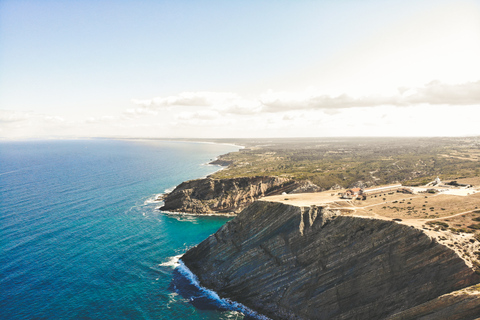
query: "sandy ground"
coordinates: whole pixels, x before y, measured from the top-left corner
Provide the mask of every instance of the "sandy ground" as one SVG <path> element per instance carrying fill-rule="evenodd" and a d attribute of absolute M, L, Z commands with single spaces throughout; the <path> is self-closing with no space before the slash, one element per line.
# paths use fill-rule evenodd
<path fill-rule="evenodd" d="M 262 198 L 260 199 L 267 201 L 278 202 L 300 206 L 323 205 L 328 203 L 343 202 L 347 203 L 347 200 L 342 200 L 338 194 L 339 190 L 335 192 L 328 192 L 312 193 L 292 194 L 271 196 Z"/>
<path fill-rule="evenodd" d="M 441 187 L 437 189 L 440 190 L 440 194 L 456 195 L 461 196 L 467 196 L 479 192 L 477 189 L 473 188 L 455 188 Z M 431 189 L 431 187 L 412 187 L 415 193 L 422 192 L 426 192 L 427 189 Z"/>
<path fill-rule="evenodd" d="M 278 202 L 299 206 L 327 206 L 333 208 L 354 210 L 355 214 L 382 217 L 389 219 L 397 218 L 406 219 L 437 220 L 468 213 L 480 208 L 480 190 L 476 188 L 439 188 L 444 190 L 435 194 L 422 193 L 414 194 L 407 194 L 392 192 L 370 197 L 366 201 L 358 200 L 341 199 L 339 194 L 343 193 L 344 190 L 329 191 L 316 193 L 309 193 L 278 195 L 261 198 L 261 200 L 267 201 Z M 427 188 L 416 188 L 416 192 L 420 191 L 424 192 Z"/>

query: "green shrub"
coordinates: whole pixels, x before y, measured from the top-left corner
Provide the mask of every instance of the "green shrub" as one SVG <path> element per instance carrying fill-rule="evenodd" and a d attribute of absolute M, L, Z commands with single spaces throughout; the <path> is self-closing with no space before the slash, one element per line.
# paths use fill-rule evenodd
<path fill-rule="evenodd" d="M 429 225 L 437 225 L 442 227 L 447 228 L 449 227 L 448 223 L 441 221 L 431 221 L 426 223 Z"/>
<path fill-rule="evenodd" d="M 472 233 L 475 231 L 465 228 L 448 228 L 453 232 L 455 232 L 460 233 L 458 232 L 465 233 Z"/>

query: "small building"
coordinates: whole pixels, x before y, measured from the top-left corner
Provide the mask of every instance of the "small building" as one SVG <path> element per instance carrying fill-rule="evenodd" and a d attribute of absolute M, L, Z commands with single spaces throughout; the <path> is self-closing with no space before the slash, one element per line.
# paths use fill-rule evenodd
<path fill-rule="evenodd" d="M 443 183 L 442 182 L 438 176 L 435 178 L 436 179 L 432 181 L 425 186 L 439 186 Z"/>
<path fill-rule="evenodd" d="M 413 194 L 414 194 L 414 190 L 411 188 L 405 187 L 401 187 L 403 188 L 399 188 L 397 191 L 398 193 Z"/>
<path fill-rule="evenodd" d="M 362 193 L 368 196 L 380 194 L 384 193 L 397 191 L 398 189 L 402 187 L 402 185 L 400 184 L 392 184 L 394 185 L 389 185 L 377 187 L 366 189 Z"/>
<path fill-rule="evenodd" d="M 457 181 L 452 181 L 445 184 L 449 186 L 459 187 L 468 188 L 472 187 L 472 185 L 458 183 Z"/>
<path fill-rule="evenodd" d="M 342 198 L 345 199 L 351 199 L 355 198 L 363 193 L 363 190 L 360 188 L 354 188 L 346 190 L 346 192 L 342 194 Z"/>

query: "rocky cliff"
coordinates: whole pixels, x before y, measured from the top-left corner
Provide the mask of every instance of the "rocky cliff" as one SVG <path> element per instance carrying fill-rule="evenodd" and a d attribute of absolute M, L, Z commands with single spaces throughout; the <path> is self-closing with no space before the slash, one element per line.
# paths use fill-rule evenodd
<path fill-rule="evenodd" d="M 255 200 L 263 196 L 294 192 L 311 192 L 320 191 L 320 188 L 312 184 L 308 181 L 297 182 L 287 178 L 280 177 L 259 176 L 255 177 L 247 177 L 227 179 L 219 179 L 207 178 L 188 181 L 182 183 L 178 186 L 170 193 L 163 197 L 164 205 L 160 210 L 191 213 L 198 214 L 223 213 L 236 213 L 240 211 Z"/>
<path fill-rule="evenodd" d="M 477 319 L 480 315 L 480 285 L 475 285 L 446 294 L 407 310 L 398 313 L 387 319 L 390 320 L 436 320 L 440 319 L 445 320 L 472 320 Z"/>
<path fill-rule="evenodd" d="M 273 319 L 384 319 L 397 314 L 397 319 L 412 319 L 426 310 L 420 309 L 410 317 L 400 313 L 434 300 L 443 295 L 479 282 L 480 278 L 455 252 L 418 229 L 392 221 L 340 215 L 337 211 L 319 207 L 304 208 L 273 202 L 258 201 L 249 206 L 234 219 L 223 226 L 218 232 L 187 252 L 182 258 L 186 266 L 197 275 L 202 285 L 214 290 L 221 296 L 237 301 Z M 479 316 L 478 309 L 471 312 Z"/>

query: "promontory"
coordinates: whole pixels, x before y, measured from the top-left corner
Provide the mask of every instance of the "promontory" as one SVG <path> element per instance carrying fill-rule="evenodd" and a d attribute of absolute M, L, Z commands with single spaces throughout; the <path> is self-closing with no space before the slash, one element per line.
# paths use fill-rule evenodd
<path fill-rule="evenodd" d="M 480 167 L 480 144 L 477 138 L 377 138 L 334 138 L 328 139 L 291 139 L 286 141 L 266 140 L 244 143 L 247 147 L 237 152 L 221 156 L 217 163 L 229 167 L 206 178 L 182 183 L 173 191 L 165 196 L 162 210 L 199 214 L 236 214 L 234 218 L 205 240 L 185 253 L 181 259 L 205 287 L 214 290 L 222 297 L 237 301 L 271 319 L 475 319 L 480 317 Z"/>
<path fill-rule="evenodd" d="M 182 258 L 183 262 L 199 279 L 202 285 L 217 292 L 220 296 L 234 300 L 272 319 L 474 319 L 480 316 L 480 276 L 479 262 L 480 246 L 479 237 L 472 232 L 452 231 L 447 221 L 453 221 L 452 226 L 479 221 L 480 210 L 470 210 L 466 213 L 438 219 L 405 219 L 406 214 L 392 218 L 375 214 L 375 208 L 384 206 L 382 202 L 410 203 L 424 201 L 425 195 L 407 195 L 395 192 L 382 194 L 380 199 L 372 199 L 369 204 L 348 200 L 323 202 L 330 194 L 305 194 L 292 197 L 281 196 L 267 197 L 250 205 L 213 235 L 186 253 Z M 445 200 L 429 196 L 429 201 L 433 206 Z M 305 202 L 319 196 L 319 203 L 306 206 Z M 480 191 L 473 200 L 480 202 Z"/>

